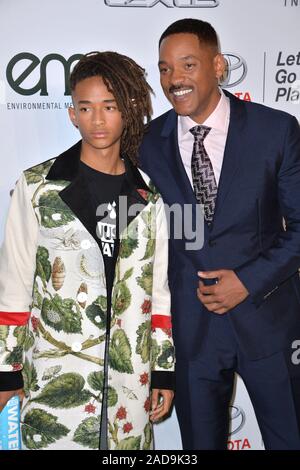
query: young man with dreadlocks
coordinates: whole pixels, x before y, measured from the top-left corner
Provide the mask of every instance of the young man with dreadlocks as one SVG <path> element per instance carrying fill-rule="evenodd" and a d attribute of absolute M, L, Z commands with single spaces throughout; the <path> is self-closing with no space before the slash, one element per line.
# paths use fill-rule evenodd
<path fill-rule="evenodd" d="M 144 70 L 128 57 L 112 52 L 94 53 L 84 55 L 74 68 L 70 78 L 73 106 L 69 111 L 71 121 L 80 131 L 82 140 L 61 155 L 24 171 L 13 194 L 0 261 L 0 408 L 16 393 L 23 400 L 21 413 L 23 449 L 152 449 L 152 422 L 159 420 L 169 411 L 173 396 L 174 351 L 171 334 L 170 301 L 167 277 L 168 253 L 168 233 L 162 200 L 147 175 L 137 169 L 137 150 L 144 132 L 144 121 L 149 121 L 151 113 L 150 87 L 144 78 Z"/>

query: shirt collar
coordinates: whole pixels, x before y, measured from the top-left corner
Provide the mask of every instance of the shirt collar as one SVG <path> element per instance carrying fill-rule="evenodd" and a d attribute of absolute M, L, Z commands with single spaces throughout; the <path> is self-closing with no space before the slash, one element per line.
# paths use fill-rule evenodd
<path fill-rule="evenodd" d="M 227 128 L 227 122 L 229 118 L 230 108 L 229 98 L 225 96 L 224 92 L 220 89 L 219 89 L 221 96 L 219 101 L 215 109 L 205 121 L 203 125 L 207 126 L 215 130 L 220 132 L 225 133 Z M 188 134 L 190 129 L 195 126 L 200 125 L 197 123 L 188 116 L 178 116 L 178 124 L 180 132 L 183 137 Z"/>

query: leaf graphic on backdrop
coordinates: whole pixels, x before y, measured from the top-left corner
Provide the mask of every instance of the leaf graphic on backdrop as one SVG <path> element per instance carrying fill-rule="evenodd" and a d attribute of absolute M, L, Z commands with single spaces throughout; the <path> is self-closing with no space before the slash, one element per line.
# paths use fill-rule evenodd
<path fill-rule="evenodd" d="M 84 390 L 85 382 L 84 378 L 80 375 L 76 373 L 65 373 L 52 380 L 43 388 L 41 393 L 31 401 L 44 404 L 54 408 L 70 408 L 77 407 L 85 403 L 90 399 L 92 395 L 90 391 Z"/>
<path fill-rule="evenodd" d="M 74 434 L 73 441 L 91 449 L 99 449 L 99 437 L 100 421 L 100 417 L 89 417 L 80 423 L 76 430 Z"/>
<path fill-rule="evenodd" d="M 123 329 L 118 329 L 120 330 L 115 331 L 112 337 L 111 342 L 109 353 L 109 362 L 111 367 L 119 372 L 123 372 L 133 374 L 133 369 L 131 361 L 131 347 L 128 339 Z"/>
<path fill-rule="evenodd" d="M 67 427 L 57 422 L 59 418 L 39 408 L 33 409 L 26 413 L 22 426 L 22 439 L 26 447 L 33 450 L 47 447 L 61 438 L 67 435 L 70 431 Z"/>
<path fill-rule="evenodd" d="M 81 333 L 81 319 L 82 321 L 80 310 L 78 306 L 74 300 L 69 298 L 63 300 L 58 294 L 54 294 L 56 295 L 50 300 L 45 298 L 43 304 L 41 315 L 43 321 L 57 331 L 61 331 L 62 330 L 67 333 Z"/>

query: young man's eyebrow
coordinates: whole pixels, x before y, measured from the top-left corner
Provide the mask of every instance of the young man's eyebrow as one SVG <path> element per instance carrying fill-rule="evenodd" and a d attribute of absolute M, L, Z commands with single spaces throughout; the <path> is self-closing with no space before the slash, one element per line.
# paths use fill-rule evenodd
<path fill-rule="evenodd" d="M 82 100 L 78 101 L 78 104 L 91 104 L 94 102 L 87 100 Z M 114 99 L 104 99 L 106 100 L 102 100 L 102 102 L 107 103 L 112 103 L 117 101 Z"/>

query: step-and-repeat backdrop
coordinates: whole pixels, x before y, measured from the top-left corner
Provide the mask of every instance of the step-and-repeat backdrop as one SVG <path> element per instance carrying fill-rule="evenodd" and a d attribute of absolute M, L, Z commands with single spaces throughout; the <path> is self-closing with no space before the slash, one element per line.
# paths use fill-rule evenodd
<path fill-rule="evenodd" d="M 157 65 L 158 55 L 158 40 L 163 30 L 175 20 L 186 17 L 198 18 L 211 22 L 219 33 L 222 49 L 229 64 L 229 73 L 225 87 L 241 99 L 259 102 L 288 112 L 300 119 L 300 0 L 53 0 L 49 1 L 27 0 L 0 0 L 0 131 L 1 139 L 0 162 L 0 242 L 3 236 L 3 231 L 11 190 L 21 171 L 31 165 L 55 156 L 78 140 L 77 132 L 68 120 L 67 109 L 71 102 L 67 83 L 69 70 L 83 53 L 96 50 L 113 50 L 131 56 L 147 70 L 149 81 L 155 91 L 154 106 L 154 117 L 165 111 L 170 107 L 160 88 Z M 231 450 L 263 449 L 263 444 L 250 400 L 242 382 L 238 377 L 234 402 L 231 408 L 231 433 L 228 445 Z M 155 426 L 156 449 L 181 449 L 181 442 L 175 411 L 172 416 L 162 424 Z"/>

